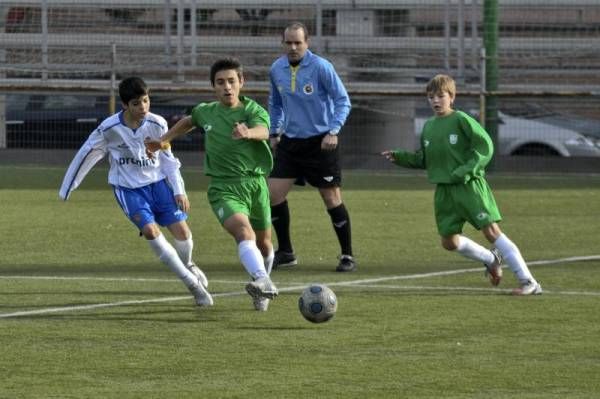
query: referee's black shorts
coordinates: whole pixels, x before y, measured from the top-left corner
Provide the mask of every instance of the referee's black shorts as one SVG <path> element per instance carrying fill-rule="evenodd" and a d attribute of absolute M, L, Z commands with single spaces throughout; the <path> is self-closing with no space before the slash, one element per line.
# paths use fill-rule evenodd
<path fill-rule="evenodd" d="M 321 149 L 321 144 L 324 134 L 307 138 L 292 138 L 282 135 L 281 139 L 276 148 L 274 159 L 274 167 L 270 175 L 273 178 L 296 178 L 296 184 L 303 185 L 307 182 L 314 187 L 321 188 L 341 186 L 341 174 L 339 150 L 339 144 L 333 151 L 325 151 Z"/>

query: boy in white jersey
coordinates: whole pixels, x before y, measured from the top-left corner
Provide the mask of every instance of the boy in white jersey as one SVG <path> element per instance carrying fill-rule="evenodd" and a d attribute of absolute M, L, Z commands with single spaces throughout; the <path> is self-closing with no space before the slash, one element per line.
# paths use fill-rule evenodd
<path fill-rule="evenodd" d="M 137 77 L 123 79 L 119 86 L 119 93 L 122 103 L 123 110 L 107 118 L 94 130 L 78 152 L 68 168 L 59 193 L 60 197 L 66 201 L 94 165 L 108 154 L 110 166 L 108 181 L 113 187 L 115 198 L 127 217 L 134 223 L 148 242 L 153 251 L 160 260 L 176 273 L 193 295 L 198 306 L 213 306 L 213 299 L 206 289 L 208 283 L 204 274 L 192 261 L 192 252 L 193 244 L 191 232 L 186 221 L 190 205 L 185 192 L 184 183 L 179 170 L 180 164 L 169 149 L 161 152 L 160 156 L 152 159 L 147 156 L 144 144 L 145 139 L 157 139 L 167 131 L 167 122 L 160 116 L 149 112 L 150 102 L 148 89 L 144 81 Z M 174 237 L 173 246 L 168 242 L 162 233 L 159 225 L 167 227 Z"/>

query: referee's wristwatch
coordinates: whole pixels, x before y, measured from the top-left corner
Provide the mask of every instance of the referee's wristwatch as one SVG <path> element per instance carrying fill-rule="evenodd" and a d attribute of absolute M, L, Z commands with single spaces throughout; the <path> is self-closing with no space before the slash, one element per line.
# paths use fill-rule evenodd
<path fill-rule="evenodd" d="M 339 130 L 337 130 L 333 129 L 335 130 L 331 130 L 327 133 L 330 135 L 337 136 L 339 132 Z"/>

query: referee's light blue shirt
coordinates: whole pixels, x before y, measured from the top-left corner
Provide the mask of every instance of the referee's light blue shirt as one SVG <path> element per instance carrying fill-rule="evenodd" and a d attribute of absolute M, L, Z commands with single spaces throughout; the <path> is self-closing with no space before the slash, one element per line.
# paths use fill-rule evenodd
<path fill-rule="evenodd" d="M 269 111 L 271 122 L 270 134 L 283 133 L 287 136 L 293 138 L 306 138 L 332 131 L 339 132 L 349 114 L 351 107 L 350 99 L 344 86 L 331 63 L 307 50 L 296 71 L 290 66 L 287 56 L 280 57 L 272 64 L 270 74 L 271 89 L 269 99 Z"/>

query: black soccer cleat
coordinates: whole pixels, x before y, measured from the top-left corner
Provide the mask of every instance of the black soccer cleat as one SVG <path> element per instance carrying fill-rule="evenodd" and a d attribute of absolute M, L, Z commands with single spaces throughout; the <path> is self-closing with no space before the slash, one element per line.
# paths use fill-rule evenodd
<path fill-rule="evenodd" d="M 352 272 L 356 270 L 356 263 L 351 255 L 342 255 L 341 254 L 339 263 L 336 269 L 337 272 Z"/>
<path fill-rule="evenodd" d="M 277 250 L 275 254 L 273 262 L 273 270 L 282 267 L 288 267 L 292 266 L 297 265 L 297 258 L 293 252 L 286 252 Z"/>

